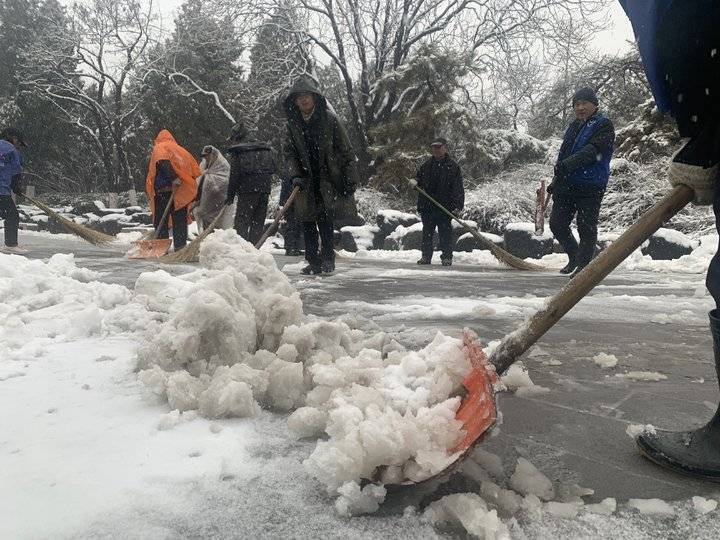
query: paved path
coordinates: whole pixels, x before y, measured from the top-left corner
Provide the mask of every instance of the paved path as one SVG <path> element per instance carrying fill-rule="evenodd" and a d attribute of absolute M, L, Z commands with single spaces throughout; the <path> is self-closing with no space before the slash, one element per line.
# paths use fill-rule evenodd
<path fill-rule="evenodd" d="M 662 428 L 685 428 L 698 425 L 711 416 L 718 393 L 706 316 L 711 300 L 702 294 L 702 275 L 625 272 L 612 275 L 540 341 L 534 357 L 524 359 L 535 383 L 551 388 L 549 393 L 526 399 L 505 393 L 499 400 L 504 419 L 499 435 L 484 443 L 484 447 L 502 456 L 509 470 L 519 454 L 527 457 L 552 478 L 575 482 L 595 490 L 594 501 L 611 496 L 623 501 L 633 497 L 673 500 L 717 492 L 716 486 L 667 473 L 640 458 L 625 430 L 632 423 L 650 423 Z M 301 292 L 306 312 L 324 317 L 357 316 L 366 327 L 376 324 L 383 330 L 394 333 L 408 345 L 423 345 L 437 330 L 459 336 L 464 326 L 474 329 L 484 342 L 501 338 L 565 283 L 561 276 L 463 266 L 422 268 L 384 261 L 342 259 L 335 275 L 321 278 L 300 276 L 297 265 L 289 266 L 286 272 Z M 55 252 L 75 252 L 78 264 L 106 273 L 102 279 L 132 287 L 138 273 L 157 268 L 153 263 L 125 260 L 117 247 L 98 248 L 61 236 L 28 235 L 24 239 L 32 257 L 46 258 Z M 614 375 L 631 371 L 658 371 L 668 378 L 659 382 L 634 382 Z M 591 358 L 601 352 L 617 355 L 619 365 L 608 371 L 595 365 Z M 279 266 L 299 261 L 277 255 Z M 186 266 L 163 267 L 172 272 L 184 272 Z"/>

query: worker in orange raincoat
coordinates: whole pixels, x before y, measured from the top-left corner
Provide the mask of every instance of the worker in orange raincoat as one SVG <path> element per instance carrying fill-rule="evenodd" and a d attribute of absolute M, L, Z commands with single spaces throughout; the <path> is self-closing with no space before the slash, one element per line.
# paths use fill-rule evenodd
<path fill-rule="evenodd" d="M 198 164 L 193 156 L 185 149 L 179 145 L 168 130 L 161 130 L 155 139 L 146 180 L 146 191 L 153 218 L 154 227 L 158 231 L 157 238 L 168 239 L 168 222 L 172 225 L 174 251 L 181 249 L 187 244 L 188 226 L 192 219 L 187 206 L 196 199 L 197 187 L 196 179 L 202 174 Z M 163 212 L 173 197 L 173 205 L 168 217 L 161 223 Z"/>

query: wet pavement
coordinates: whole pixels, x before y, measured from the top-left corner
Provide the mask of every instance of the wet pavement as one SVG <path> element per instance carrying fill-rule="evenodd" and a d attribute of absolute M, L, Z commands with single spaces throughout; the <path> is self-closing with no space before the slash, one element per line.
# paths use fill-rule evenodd
<path fill-rule="evenodd" d="M 616 272 L 542 338 L 531 357 L 523 359 L 534 382 L 550 389 L 548 393 L 526 398 L 504 393 L 500 398 L 503 421 L 498 434 L 483 443 L 485 448 L 502 456 L 509 474 L 518 455 L 525 456 L 551 478 L 595 489 L 594 502 L 606 497 L 677 500 L 720 492 L 720 486 L 686 478 L 662 470 L 640 457 L 625 431 L 630 424 L 653 424 L 660 428 L 683 429 L 698 426 L 711 417 L 719 396 L 706 315 L 711 306 L 709 297 L 701 294 L 704 276 L 696 274 L 660 274 L 645 272 Z M 459 337 L 464 326 L 473 329 L 484 342 L 501 339 L 564 284 L 566 278 L 553 273 L 532 273 L 459 265 L 450 269 L 437 266 L 419 268 L 407 263 L 365 259 L 338 259 L 336 274 L 324 277 L 306 277 L 299 274 L 298 258 L 275 256 L 279 266 L 291 265 L 285 271 L 301 293 L 306 312 L 320 317 L 357 316 L 368 329 L 376 324 L 408 346 L 420 346 L 431 340 L 436 330 Z M 51 236 L 35 234 L 22 238 L 31 258 L 46 258 L 57 252 L 74 252 L 78 265 L 105 273 L 101 280 L 132 287 L 139 273 L 162 268 L 172 273 L 186 272 L 193 265 L 159 265 L 153 262 L 127 260 L 121 246 L 98 248 L 63 235 Z M 635 381 L 615 376 L 632 371 L 660 372 L 668 378 L 657 382 Z M 602 369 L 591 360 L 599 352 L 616 355 L 619 364 L 614 369 Z"/>

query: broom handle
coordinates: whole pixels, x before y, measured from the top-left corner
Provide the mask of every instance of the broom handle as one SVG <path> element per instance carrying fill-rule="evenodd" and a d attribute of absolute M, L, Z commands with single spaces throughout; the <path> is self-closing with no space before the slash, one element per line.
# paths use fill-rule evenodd
<path fill-rule="evenodd" d="M 176 188 L 177 187 L 173 186 L 170 198 L 165 208 L 160 221 L 157 227 L 154 231 L 151 239 L 156 240 L 160 230 L 165 222 L 168 216 L 170 207 L 173 205 L 174 197 L 176 192 Z"/>
<path fill-rule="evenodd" d="M 260 249 L 270 235 L 274 233 L 278 226 L 280 221 L 284 215 L 292 205 L 300 190 L 300 186 L 295 186 L 292 191 L 286 202 L 279 211 L 273 222 L 263 234 L 255 245 L 256 249 Z"/>
<path fill-rule="evenodd" d="M 492 354 L 490 360 L 499 374 L 503 373 L 526 351 L 573 307 L 659 228 L 666 221 L 671 218 L 690 202 L 694 195 L 692 188 L 680 184 L 651 208 L 632 226 L 580 272 L 539 311 L 523 324 L 521 328 L 505 337 Z"/>

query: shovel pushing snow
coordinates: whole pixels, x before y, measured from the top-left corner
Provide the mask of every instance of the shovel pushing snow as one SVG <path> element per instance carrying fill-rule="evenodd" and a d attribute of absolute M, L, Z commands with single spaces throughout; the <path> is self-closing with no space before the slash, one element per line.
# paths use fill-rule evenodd
<path fill-rule="evenodd" d="M 159 258 L 167 253 L 171 244 L 171 239 L 157 239 L 160 230 L 167 219 L 170 209 L 174 205 L 175 188 L 173 188 L 170 198 L 164 210 L 158 225 L 148 236 L 137 241 L 133 242 L 133 246 L 127 254 L 128 258 L 135 259 Z"/>
<path fill-rule="evenodd" d="M 497 413 L 495 398 L 495 389 L 498 375 L 503 373 L 525 352 L 572 308 L 659 228 L 693 199 L 693 189 L 684 185 L 679 185 L 651 208 L 642 217 L 567 284 L 564 288 L 548 301 L 544 308 L 537 312 L 518 329 L 504 338 L 488 359 L 471 334 L 466 331 L 464 338 L 464 350 L 472 366 L 471 371 L 463 383 L 468 392 L 455 416 L 463 424 L 466 434 L 459 446 L 448 450 L 452 454 L 458 453 L 456 460 L 436 476 L 444 476 L 453 471 L 494 425 Z"/>

